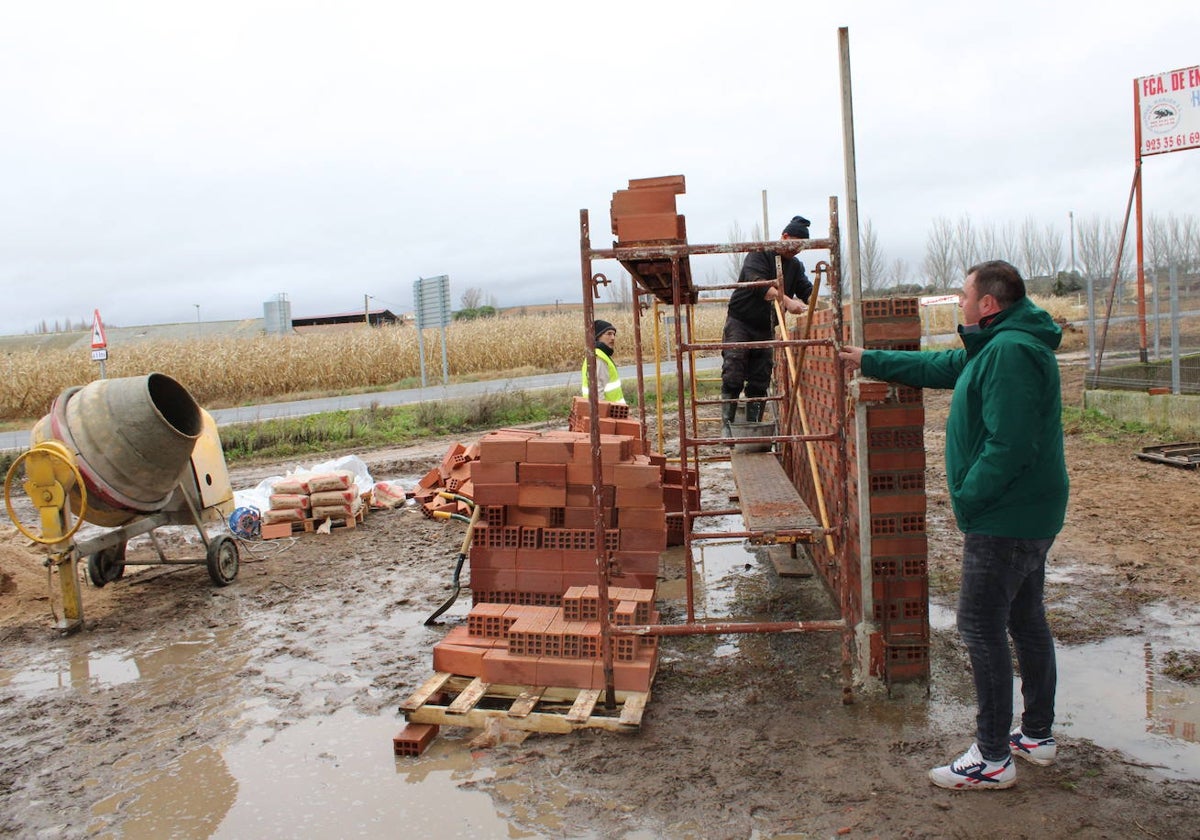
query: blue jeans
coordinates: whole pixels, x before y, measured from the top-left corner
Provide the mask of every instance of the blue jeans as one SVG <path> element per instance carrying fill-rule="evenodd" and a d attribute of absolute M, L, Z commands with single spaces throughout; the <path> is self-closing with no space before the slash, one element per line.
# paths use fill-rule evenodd
<path fill-rule="evenodd" d="M 1011 635 L 1020 671 L 1024 709 L 1021 728 L 1029 738 L 1049 738 L 1055 714 L 1056 664 L 1053 638 L 1045 617 L 1043 599 L 1046 555 L 1055 539 L 1018 539 L 967 533 L 965 537 L 957 625 L 971 661 L 978 703 L 976 742 L 984 758 L 997 762 L 1009 755 L 1008 740 L 1013 718 L 1013 670 L 1007 635 Z"/>

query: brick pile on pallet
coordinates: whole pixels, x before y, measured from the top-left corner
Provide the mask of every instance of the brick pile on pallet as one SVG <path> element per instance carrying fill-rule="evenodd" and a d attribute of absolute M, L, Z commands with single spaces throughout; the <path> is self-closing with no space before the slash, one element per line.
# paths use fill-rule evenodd
<path fill-rule="evenodd" d="M 288 536 L 296 529 L 311 531 L 317 523 L 329 520 L 352 528 L 361 520 L 366 508 L 357 487 L 354 474 L 345 470 L 326 473 L 300 474 L 286 477 L 274 483 L 269 500 L 270 508 L 262 513 L 261 535 L 264 540 Z"/>
<path fill-rule="evenodd" d="M 434 670 L 479 678 L 493 684 L 550 686 L 583 689 L 604 687 L 598 585 L 567 588 L 558 607 L 485 603 L 476 604 L 471 610 L 466 627 L 453 628 L 433 649 Z M 612 635 L 614 686 L 620 691 L 649 692 L 657 664 L 658 641 L 656 636 Z M 613 586 L 608 589 L 609 619 L 615 626 L 656 623 L 660 618 L 654 608 L 655 590 Z"/>

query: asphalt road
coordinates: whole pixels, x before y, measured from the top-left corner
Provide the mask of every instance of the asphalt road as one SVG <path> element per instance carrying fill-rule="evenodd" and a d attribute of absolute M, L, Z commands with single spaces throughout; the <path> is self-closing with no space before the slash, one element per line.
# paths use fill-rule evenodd
<path fill-rule="evenodd" d="M 572 371 L 549 374 L 418 388 L 273 403 L 210 411 L 218 426 L 365 408 L 373 406 L 398 406 L 443 400 L 467 399 L 507 391 L 527 391 L 554 388 L 578 387 L 580 373 Z M 0 433 L 0 450 L 22 450 L 30 445 L 30 430 Z M 636 366 L 631 365 L 618 368 L 628 394 L 636 385 Z M 707 371 L 720 368 L 720 357 L 697 359 L 697 369 Z M 664 374 L 674 375 L 675 362 L 664 363 Z M 653 363 L 643 366 L 644 375 L 653 376 Z"/>

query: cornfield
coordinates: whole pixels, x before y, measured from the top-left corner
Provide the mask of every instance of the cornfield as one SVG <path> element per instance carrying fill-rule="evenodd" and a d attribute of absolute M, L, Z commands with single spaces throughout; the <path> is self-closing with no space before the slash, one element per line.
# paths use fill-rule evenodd
<path fill-rule="evenodd" d="M 417 331 L 408 325 L 238 339 L 214 337 L 180 341 L 150 341 L 122 344 L 106 364 L 106 375 L 113 378 L 160 372 L 177 379 L 208 409 L 348 391 L 378 390 L 419 385 L 421 372 Z M 574 370 L 582 363 L 585 338 L 579 312 L 524 315 L 454 322 L 446 328 L 447 364 L 450 376 L 458 380 Z M 67 387 L 84 384 L 97 378 L 97 365 L 75 349 L 10 353 L 0 359 L 0 421 L 23 422 L 43 416 L 56 396 Z M 696 306 L 693 338 L 698 341 L 719 341 L 724 315 L 723 304 Z M 622 364 L 633 363 L 633 321 L 631 313 L 604 314 L 618 329 L 616 360 Z M 442 370 L 441 339 L 437 330 L 426 330 L 424 337 L 425 370 L 429 382 L 440 383 Z M 952 307 L 935 307 L 930 329 L 948 332 L 954 328 Z M 646 360 L 653 359 L 653 316 L 647 312 L 641 320 Z M 1057 317 L 1079 317 L 1061 298 L 1037 301 Z M 663 321 L 661 351 L 666 355 L 673 340 L 673 327 Z"/>
<path fill-rule="evenodd" d="M 282 337 L 265 335 L 249 339 L 201 338 L 185 341 L 149 341 L 119 345 L 106 364 L 106 376 L 113 378 L 161 372 L 181 382 L 203 407 L 218 408 L 335 392 L 373 390 L 420 385 L 421 367 L 417 332 L 411 325 L 308 333 Z M 455 379 L 482 379 L 516 372 L 528 374 L 576 370 L 583 361 L 584 332 L 579 312 L 458 321 L 445 328 L 448 373 Z M 36 352 L 16 352 L 0 357 L 0 421 L 28 421 L 44 415 L 59 392 L 97 379 L 98 366 L 78 350 L 55 350 Z M 440 384 L 442 373 L 442 346 L 439 331 L 427 329 L 423 337 L 427 381 Z M 604 314 L 618 328 L 617 362 L 623 364 L 634 362 L 632 314 Z M 723 311 L 720 307 L 699 307 L 697 318 L 708 338 L 719 337 Z M 645 316 L 642 323 L 647 357 L 651 357 L 652 321 Z"/>

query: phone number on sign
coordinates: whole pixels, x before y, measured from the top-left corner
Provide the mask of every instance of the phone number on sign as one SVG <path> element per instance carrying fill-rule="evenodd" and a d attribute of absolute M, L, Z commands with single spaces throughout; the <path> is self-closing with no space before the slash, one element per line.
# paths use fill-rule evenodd
<path fill-rule="evenodd" d="M 1146 139 L 1143 144 L 1143 152 L 1160 152 L 1200 145 L 1200 132 L 1191 132 L 1187 134 L 1182 133 L 1159 138 Z"/>

